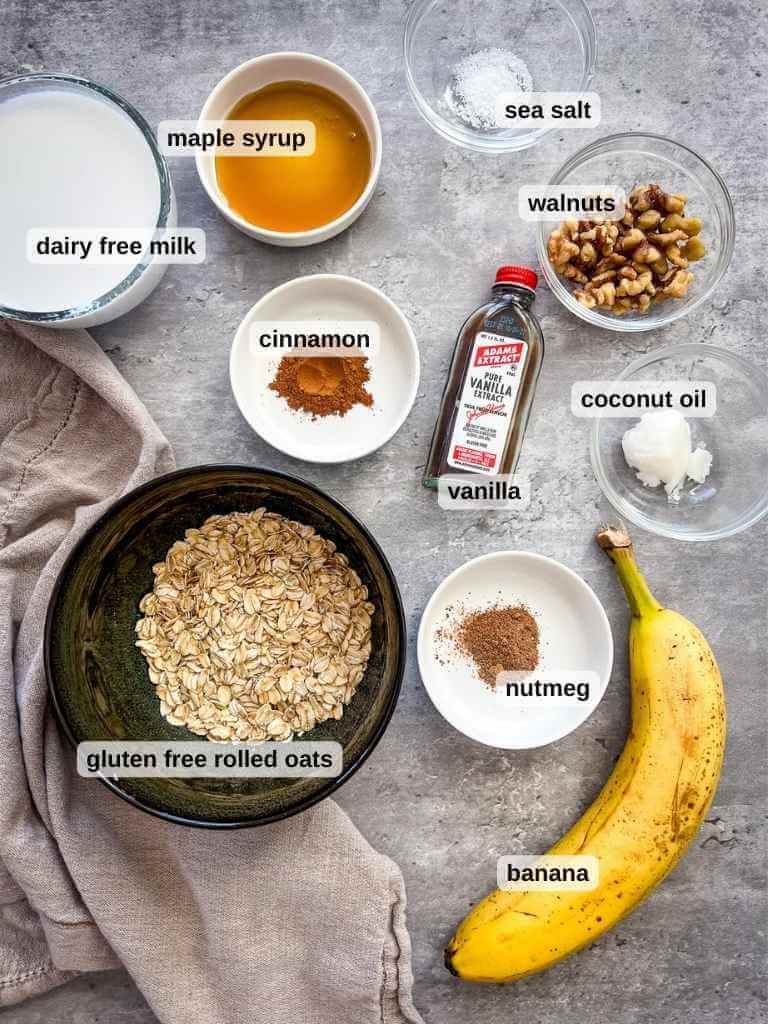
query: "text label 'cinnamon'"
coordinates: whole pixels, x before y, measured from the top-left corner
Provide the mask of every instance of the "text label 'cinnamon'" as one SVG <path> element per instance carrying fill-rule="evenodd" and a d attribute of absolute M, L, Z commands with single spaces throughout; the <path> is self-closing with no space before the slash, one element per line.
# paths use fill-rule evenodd
<path fill-rule="evenodd" d="M 297 356 L 304 358 L 316 356 L 341 355 L 348 357 L 365 357 L 374 355 L 378 350 L 380 339 L 380 329 L 378 323 L 371 321 L 254 321 L 250 327 L 250 353 L 255 356 L 266 355 Z"/>

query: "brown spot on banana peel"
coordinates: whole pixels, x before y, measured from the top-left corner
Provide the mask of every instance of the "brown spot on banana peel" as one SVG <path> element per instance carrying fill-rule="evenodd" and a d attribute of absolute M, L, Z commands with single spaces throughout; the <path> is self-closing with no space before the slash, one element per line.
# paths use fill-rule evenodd
<path fill-rule="evenodd" d="M 455 977 L 461 977 L 453 965 L 452 960 L 453 952 L 450 947 L 446 947 L 444 951 L 444 964 L 448 971 Z"/>
<path fill-rule="evenodd" d="M 680 810 L 679 795 L 680 779 L 684 764 L 684 759 L 681 757 L 674 791 L 671 813 L 671 821 L 673 834 L 673 838 L 677 837 L 680 831 Z"/>

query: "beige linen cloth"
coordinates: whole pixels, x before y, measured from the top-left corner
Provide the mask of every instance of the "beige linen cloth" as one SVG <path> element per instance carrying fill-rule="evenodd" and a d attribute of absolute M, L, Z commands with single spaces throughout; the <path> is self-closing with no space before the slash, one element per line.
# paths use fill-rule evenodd
<path fill-rule="evenodd" d="M 125 804 L 99 783 L 76 776 L 73 751 L 61 737 L 47 704 L 41 640 L 48 598 L 60 566 L 82 532 L 120 495 L 174 465 L 169 446 L 134 393 L 88 334 L 19 327 L 0 321 L 0 942 L 0 1007 L 43 992 L 81 972 L 125 966 L 162 1024 L 421 1024 L 411 998 L 410 942 L 405 925 L 405 891 L 400 871 L 393 862 L 373 850 L 331 799 L 282 824 L 221 834 L 167 824 Z"/>

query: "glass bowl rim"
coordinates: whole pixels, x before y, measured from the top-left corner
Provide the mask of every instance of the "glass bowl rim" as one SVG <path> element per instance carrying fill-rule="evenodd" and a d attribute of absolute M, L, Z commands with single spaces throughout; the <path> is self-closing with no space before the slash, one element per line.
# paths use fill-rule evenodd
<path fill-rule="evenodd" d="M 590 432 L 590 460 L 594 474 L 603 494 L 615 510 L 635 525 L 661 537 L 692 542 L 705 542 L 723 539 L 737 534 L 753 526 L 768 513 L 768 485 L 749 508 L 728 525 L 720 528 L 685 532 L 660 524 L 643 513 L 618 493 L 611 483 L 605 469 L 600 449 L 600 430 L 603 419 L 599 417 L 594 420 Z M 681 344 L 674 344 L 645 354 L 629 363 L 615 379 L 624 380 L 653 363 L 667 358 L 705 355 L 737 369 L 744 378 L 755 382 L 758 388 L 768 396 L 768 375 L 741 355 L 721 347 L 704 343 L 689 342 Z"/>
<path fill-rule="evenodd" d="M 39 82 L 64 83 L 95 93 L 118 107 L 132 120 L 148 144 L 156 166 L 160 188 L 160 204 L 155 230 L 161 230 L 168 226 L 172 205 L 172 184 L 167 164 L 157 144 L 152 128 L 140 112 L 131 104 L 111 89 L 81 76 L 50 72 L 32 72 L 0 78 L 0 92 L 13 85 Z M 62 310 L 41 312 L 17 309 L 0 304 L 0 317 L 31 323 L 43 324 L 64 322 L 99 311 L 127 291 L 152 264 L 144 256 L 112 290 L 82 305 Z"/>
<path fill-rule="evenodd" d="M 549 188 L 559 185 L 569 174 L 595 155 L 605 155 L 618 143 L 628 140 L 647 141 L 675 147 L 684 150 L 694 158 L 712 178 L 725 204 L 726 214 L 722 248 L 713 275 L 707 286 L 697 298 L 688 305 L 681 306 L 670 304 L 670 312 L 650 324 L 646 318 L 630 320 L 598 314 L 578 303 L 552 267 L 546 250 L 547 221 L 540 221 L 537 226 L 536 237 L 537 252 L 543 275 L 550 289 L 563 306 L 579 318 L 595 326 L 620 333 L 636 333 L 658 329 L 688 315 L 711 297 L 730 265 L 735 243 L 735 212 L 732 198 L 723 177 L 703 156 L 691 147 L 672 138 L 654 133 L 629 131 L 610 135 L 596 140 L 576 152 L 557 170 L 548 183 Z"/>
<path fill-rule="evenodd" d="M 488 136 L 485 140 L 471 129 L 458 126 L 445 119 L 428 101 L 417 84 L 413 73 L 410 55 L 411 43 L 429 8 L 436 0 L 414 0 L 409 9 L 405 21 L 402 48 L 405 70 L 406 83 L 413 102 L 422 117 L 441 137 L 459 146 L 479 152 L 509 153 L 528 149 L 556 130 L 557 126 L 541 127 L 510 139 Z M 577 8 L 584 19 L 584 26 L 579 25 L 569 13 L 569 19 L 580 40 L 582 47 L 582 71 L 578 89 L 573 91 L 587 92 L 594 76 L 597 59 L 597 34 L 596 25 L 590 9 L 585 0 L 555 0 L 564 11 L 567 3 Z"/>

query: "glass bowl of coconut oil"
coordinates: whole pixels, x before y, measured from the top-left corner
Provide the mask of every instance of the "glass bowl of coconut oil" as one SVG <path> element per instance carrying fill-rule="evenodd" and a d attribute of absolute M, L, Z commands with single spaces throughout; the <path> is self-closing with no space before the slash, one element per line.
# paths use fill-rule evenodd
<path fill-rule="evenodd" d="M 404 52 L 407 85 L 419 113 L 440 136 L 460 146 L 479 151 L 503 153 L 528 149 L 557 128 L 529 120 L 512 127 L 499 127 L 496 108 L 499 96 L 506 93 L 549 92 L 586 92 L 590 87 L 596 60 L 596 27 L 584 0 L 538 0 L 522 3 L 517 0 L 460 0 L 454 4 L 438 0 L 414 0 L 405 23 Z"/>
<path fill-rule="evenodd" d="M 685 381 L 694 389 L 705 384 L 714 385 L 714 415 L 685 415 L 691 448 L 708 453 L 704 474 L 686 475 L 675 492 L 640 475 L 636 466 L 630 465 L 623 446 L 627 432 L 637 427 L 640 414 L 593 419 L 591 435 L 591 463 L 600 488 L 617 513 L 624 519 L 656 535 L 682 541 L 707 542 L 732 536 L 758 523 L 768 512 L 768 379 L 761 369 L 733 351 L 703 343 L 689 343 L 670 346 L 641 356 L 616 375 L 607 370 L 602 376 L 627 383 L 652 382 L 662 384 Z"/>

